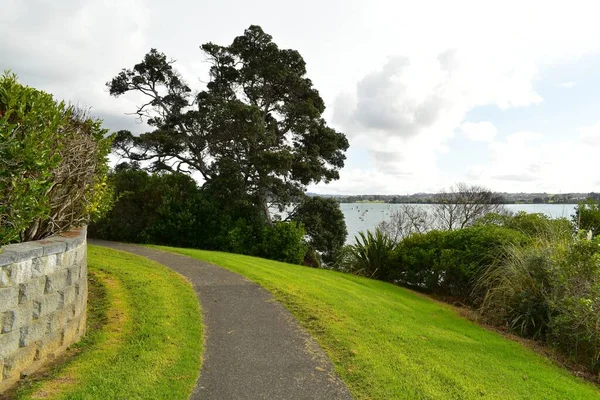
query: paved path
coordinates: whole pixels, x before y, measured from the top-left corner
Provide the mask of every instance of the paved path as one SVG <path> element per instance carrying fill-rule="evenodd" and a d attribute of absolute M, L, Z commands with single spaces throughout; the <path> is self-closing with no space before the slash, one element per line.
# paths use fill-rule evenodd
<path fill-rule="evenodd" d="M 133 245 L 89 239 L 89 243 L 137 254 L 158 262 L 187 277 L 192 283 L 201 305 L 206 340 L 203 365 L 200 377 L 190 399 L 217 400 L 260 399 L 351 399 L 348 390 L 336 374 L 329 360 L 322 350 L 298 324 L 294 317 L 265 290 L 241 276 L 226 269 L 184 256 Z"/>

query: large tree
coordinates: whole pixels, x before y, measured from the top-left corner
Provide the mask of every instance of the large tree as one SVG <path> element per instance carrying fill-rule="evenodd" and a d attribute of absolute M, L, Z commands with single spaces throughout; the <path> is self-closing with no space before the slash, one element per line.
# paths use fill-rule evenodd
<path fill-rule="evenodd" d="M 134 161 L 152 161 L 150 169 L 194 170 L 200 172 L 208 183 L 219 176 L 228 186 L 220 190 L 243 191 L 261 210 L 270 222 L 269 206 L 276 205 L 282 207 L 303 195 L 306 184 L 339 179 L 339 170 L 343 167 L 348 143 L 345 135 L 329 127 L 322 117 L 326 105 L 306 74 L 305 62 L 297 51 L 279 48 L 259 26 L 251 26 L 228 46 L 206 43 L 200 47 L 210 64 L 210 78 L 205 89 L 195 95 L 165 55 L 153 49 L 133 69 L 124 69 L 107 84 L 111 95 L 119 96 L 129 92 L 141 93 L 148 100 L 134 112 L 141 118 L 145 119 L 155 130 L 137 137 L 126 131 L 120 131 L 114 144 L 122 155 Z"/>

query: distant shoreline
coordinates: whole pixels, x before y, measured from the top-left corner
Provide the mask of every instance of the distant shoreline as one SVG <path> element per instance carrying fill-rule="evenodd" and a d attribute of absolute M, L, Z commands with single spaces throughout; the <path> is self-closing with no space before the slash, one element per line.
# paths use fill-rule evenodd
<path fill-rule="evenodd" d="M 436 202 L 429 202 L 425 201 L 419 202 L 391 202 L 380 200 L 378 201 L 339 201 L 340 204 L 394 204 L 417 205 L 428 205 L 441 204 Z M 544 203 L 522 202 L 516 202 L 498 203 L 504 205 L 577 205 L 580 203 L 579 202 L 552 203 Z"/>
<path fill-rule="evenodd" d="M 541 204 L 553 205 L 558 204 L 575 205 L 588 199 L 600 200 L 600 193 L 593 192 L 583 193 L 561 193 L 557 194 L 545 193 L 524 193 L 494 192 L 495 197 L 500 204 L 512 204 L 516 205 L 525 204 L 543 205 Z M 440 193 L 419 193 L 400 195 L 401 194 L 385 195 L 371 194 L 349 195 L 338 195 L 318 194 L 310 192 L 306 194 L 311 197 L 314 196 L 332 198 L 341 203 L 375 203 L 398 204 L 437 204 L 436 200 Z"/>

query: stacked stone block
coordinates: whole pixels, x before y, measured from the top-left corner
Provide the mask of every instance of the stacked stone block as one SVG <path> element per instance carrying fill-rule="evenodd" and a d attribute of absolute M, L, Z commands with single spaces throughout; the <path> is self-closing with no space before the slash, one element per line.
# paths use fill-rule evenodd
<path fill-rule="evenodd" d="M 87 293 L 86 229 L 81 228 L 62 235 L 38 241 L 4 246 L 0 251 L 0 394 L 15 383 L 22 377 L 31 373 L 66 350 L 71 345 L 78 341 L 85 332 Z"/>

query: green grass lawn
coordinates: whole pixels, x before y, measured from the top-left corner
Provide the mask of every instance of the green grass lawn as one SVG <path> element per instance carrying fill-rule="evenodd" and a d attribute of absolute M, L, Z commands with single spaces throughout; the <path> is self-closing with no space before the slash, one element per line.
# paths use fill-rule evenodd
<path fill-rule="evenodd" d="M 600 399 L 600 392 L 597 387 L 572 375 L 541 356 L 517 343 L 485 329 L 461 317 L 450 307 L 391 284 L 340 273 L 291 265 L 252 257 L 216 252 L 158 247 L 219 265 L 241 274 L 267 289 L 292 312 L 327 352 L 356 399 L 478 399 L 482 398 L 507 399 Z"/>
<path fill-rule="evenodd" d="M 79 354 L 66 363 L 51 370 L 47 377 L 23 385 L 18 391 L 17 398 L 85 399 L 188 399 L 200 371 L 202 347 L 202 322 L 198 303 L 192 287 L 184 278 L 159 264 L 142 257 L 101 247 L 88 246 L 88 259 L 90 290 L 88 305 L 88 334 L 80 345 Z"/>

